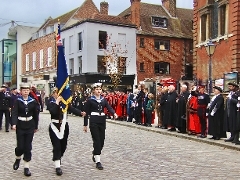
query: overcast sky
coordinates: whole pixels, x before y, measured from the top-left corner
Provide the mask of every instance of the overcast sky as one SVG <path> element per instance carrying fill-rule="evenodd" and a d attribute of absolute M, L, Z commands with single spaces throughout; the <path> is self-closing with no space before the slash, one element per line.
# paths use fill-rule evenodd
<path fill-rule="evenodd" d="M 20 25 L 37 26 L 41 26 L 45 19 L 47 19 L 50 15 L 53 19 L 80 6 L 85 0 L 0 0 L 0 40 L 7 38 L 7 34 L 8 30 L 11 25 L 11 20 L 16 21 L 16 23 Z M 109 15 L 116 15 L 118 14 L 130 6 L 130 0 L 106 0 L 109 4 Z M 177 0 L 177 7 L 183 8 L 187 8 L 192 9 L 193 7 L 193 0 Z M 156 4 L 161 4 L 161 0 L 141 0 L 141 2 Z M 93 0 L 97 7 L 99 8 L 100 3 L 104 0 Z M 6 25 L 6 23 L 10 23 Z"/>

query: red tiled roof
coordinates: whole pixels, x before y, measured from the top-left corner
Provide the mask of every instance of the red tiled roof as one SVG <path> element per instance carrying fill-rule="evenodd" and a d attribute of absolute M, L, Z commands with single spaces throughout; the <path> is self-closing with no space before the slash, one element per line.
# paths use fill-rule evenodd
<path fill-rule="evenodd" d="M 192 28 L 193 10 L 189 9 L 176 8 L 176 12 L 177 18 L 173 18 L 169 16 L 169 15 L 165 10 L 162 5 L 158 5 L 145 3 L 140 3 L 140 22 L 141 30 L 138 31 L 139 34 L 162 36 L 172 37 L 183 38 L 187 38 L 192 39 Z M 166 17 L 168 20 L 168 27 L 166 28 L 157 28 L 152 26 L 151 19 L 152 16 L 161 17 Z M 121 13 L 118 15 L 121 17 L 127 16 L 131 14 L 131 8 L 129 7 Z"/>

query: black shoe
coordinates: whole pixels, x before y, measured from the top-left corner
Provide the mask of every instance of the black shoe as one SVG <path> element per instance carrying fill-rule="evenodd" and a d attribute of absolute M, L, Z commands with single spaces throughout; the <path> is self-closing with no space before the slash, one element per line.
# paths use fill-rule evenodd
<path fill-rule="evenodd" d="M 198 136 L 198 138 L 206 138 L 208 136 L 204 135 L 200 134 L 202 135 Z"/>
<path fill-rule="evenodd" d="M 229 139 L 223 140 L 226 142 L 231 142 L 235 139 L 231 137 Z"/>
<path fill-rule="evenodd" d="M 94 155 L 92 155 L 92 159 L 94 163 L 95 161 L 96 163 Z"/>
<path fill-rule="evenodd" d="M 9 132 L 8 128 L 6 131 L 7 132 Z"/>
<path fill-rule="evenodd" d="M 176 131 L 176 129 L 175 128 L 171 128 L 166 131 Z"/>
<path fill-rule="evenodd" d="M 24 168 L 24 175 L 27 176 L 31 176 L 31 172 L 30 172 L 29 168 Z"/>
<path fill-rule="evenodd" d="M 221 138 L 217 137 L 213 140 L 221 140 L 219 139 Z"/>
<path fill-rule="evenodd" d="M 100 170 L 103 170 L 103 168 L 100 162 L 97 162 L 96 164 L 96 168 Z"/>
<path fill-rule="evenodd" d="M 161 126 L 157 125 L 159 126 L 155 126 L 155 128 L 161 128 Z"/>
<path fill-rule="evenodd" d="M 167 127 L 163 126 L 159 127 L 162 129 L 167 129 Z"/>
<path fill-rule="evenodd" d="M 211 136 L 213 137 L 209 138 L 210 139 L 215 139 L 217 137 Z"/>
<path fill-rule="evenodd" d="M 56 168 L 56 175 L 61 176 L 63 173 L 61 169 L 62 168 Z"/>
<path fill-rule="evenodd" d="M 16 170 L 19 168 L 20 162 L 21 159 L 16 159 L 14 164 L 13 165 L 13 169 Z"/>

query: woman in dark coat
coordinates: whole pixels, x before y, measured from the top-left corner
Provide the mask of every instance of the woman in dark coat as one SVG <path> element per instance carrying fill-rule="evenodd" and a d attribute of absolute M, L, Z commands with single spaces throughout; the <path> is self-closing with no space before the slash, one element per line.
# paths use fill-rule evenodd
<path fill-rule="evenodd" d="M 223 129 L 224 119 L 224 99 L 221 93 L 222 93 L 222 89 L 220 87 L 216 86 L 212 88 L 214 89 L 214 95 L 211 100 L 208 106 L 209 110 L 208 119 L 209 123 L 208 134 L 212 135 L 213 136 L 209 139 L 219 140 L 221 138 L 226 138 L 226 133 Z"/>

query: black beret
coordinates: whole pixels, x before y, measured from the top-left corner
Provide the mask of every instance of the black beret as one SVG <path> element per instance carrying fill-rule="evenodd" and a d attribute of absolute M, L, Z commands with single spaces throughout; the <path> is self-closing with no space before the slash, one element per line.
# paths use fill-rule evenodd
<path fill-rule="evenodd" d="M 157 86 L 164 86 L 160 83 L 157 83 Z"/>
<path fill-rule="evenodd" d="M 213 88 L 218 90 L 218 91 L 222 93 L 223 91 L 221 87 L 215 86 Z"/>
<path fill-rule="evenodd" d="M 228 85 L 233 85 L 231 86 L 239 87 L 239 85 L 237 83 L 233 82 L 229 82 Z"/>

